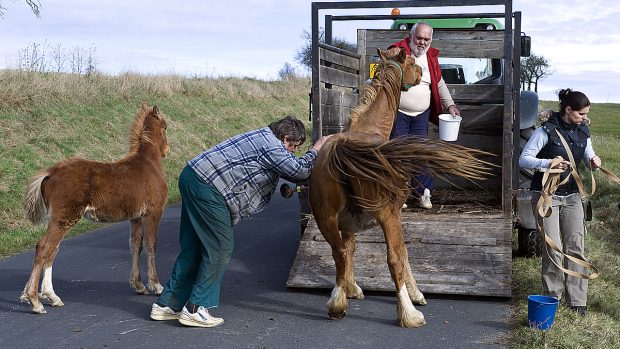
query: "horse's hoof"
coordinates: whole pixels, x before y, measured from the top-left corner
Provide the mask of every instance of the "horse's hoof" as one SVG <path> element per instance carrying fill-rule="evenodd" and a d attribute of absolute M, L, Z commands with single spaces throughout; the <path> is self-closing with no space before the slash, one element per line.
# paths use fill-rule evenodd
<path fill-rule="evenodd" d="M 60 298 L 56 299 L 58 300 L 52 301 L 51 305 L 54 307 L 60 307 L 64 306 L 64 304 Z"/>
<path fill-rule="evenodd" d="M 426 324 L 426 322 L 423 314 L 416 310 L 412 310 L 414 311 L 407 313 L 400 314 L 397 322 L 399 326 L 407 328 L 415 328 L 420 327 Z"/>
<path fill-rule="evenodd" d="M 136 294 L 148 295 L 149 293 L 147 289 L 145 288 L 141 289 L 142 290 L 136 289 L 135 292 L 136 290 Z"/>
<path fill-rule="evenodd" d="M 149 288 L 155 295 L 160 296 L 163 291 L 164 287 L 160 284 L 155 284 L 149 283 Z"/>
<path fill-rule="evenodd" d="M 427 305 L 427 302 L 423 294 L 423 293 L 416 289 L 413 295 L 410 294 L 410 299 L 414 305 Z"/>
<path fill-rule="evenodd" d="M 347 296 L 347 298 L 352 299 L 358 299 L 360 300 L 365 298 L 365 297 L 362 291 L 358 293 L 352 294 Z"/>
<path fill-rule="evenodd" d="M 149 292 L 145 286 L 141 282 L 135 283 L 131 282 L 131 279 L 130 281 L 130 286 L 134 288 L 136 293 L 137 294 L 141 294 L 148 295 L 149 293 Z"/>
<path fill-rule="evenodd" d="M 401 320 L 398 321 L 398 325 L 401 327 L 410 328 L 415 328 L 423 326 L 427 323 L 423 317 L 422 319 L 420 319 L 413 321 L 406 322 Z"/>
<path fill-rule="evenodd" d="M 365 298 L 363 291 L 356 283 L 355 286 L 354 291 L 348 293 L 347 298 L 352 299 L 360 299 L 360 300 Z"/>
<path fill-rule="evenodd" d="M 342 311 L 344 312 L 333 313 L 335 312 L 329 312 L 329 318 L 333 320 L 339 320 L 345 317 L 346 315 L 346 311 Z"/>
<path fill-rule="evenodd" d="M 44 305 L 42 305 L 38 306 L 32 307 L 32 312 L 36 314 L 46 314 L 47 312 L 43 306 Z"/>

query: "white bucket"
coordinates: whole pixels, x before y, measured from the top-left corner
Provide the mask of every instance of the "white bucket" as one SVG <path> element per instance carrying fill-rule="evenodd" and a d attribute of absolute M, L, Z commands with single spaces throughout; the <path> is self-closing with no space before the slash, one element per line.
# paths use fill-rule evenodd
<path fill-rule="evenodd" d="M 439 139 L 446 141 L 456 141 L 458 136 L 459 129 L 462 118 L 459 116 L 454 117 L 450 114 L 440 114 L 439 117 Z"/>

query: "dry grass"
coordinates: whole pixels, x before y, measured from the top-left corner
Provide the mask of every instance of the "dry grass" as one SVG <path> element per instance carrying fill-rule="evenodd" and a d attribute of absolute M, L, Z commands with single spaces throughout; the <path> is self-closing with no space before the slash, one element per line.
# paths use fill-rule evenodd
<path fill-rule="evenodd" d="M 0 256 L 33 246 L 42 228 L 33 229 L 24 217 L 21 202 L 28 178 L 38 170 L 43 169 L 63 159 L 76 156 L 101 161 L 113 161 L 124 156 L 129 148 L 129 130 L 134 116 L 143 100 L 158 107 L 167 116 L 171 156 L 164 161 L 166 177 L 170 189 L 169 202 L 177 201 L 179 197 L 176 182 L 182 167 L 194 155 L 232 135 L 263 126 L 285 115 L 294 115 L 307 122 L 309 80 L 264 81 L 238 78 L 187 78 L 175 75 L 151 76 L 128 74 L 117 76 L 98 75 L 82 76 L 60 73 L 31 73 L 9 70 L 0 70 L 0 189 Z M 9 246 L 15 241 L 18 247 Z"/>

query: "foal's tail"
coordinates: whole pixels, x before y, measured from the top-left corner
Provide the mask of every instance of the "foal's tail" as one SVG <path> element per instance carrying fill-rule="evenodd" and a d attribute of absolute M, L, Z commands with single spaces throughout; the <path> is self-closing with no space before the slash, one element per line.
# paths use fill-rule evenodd
<path fill-rule="evenodd" d="M 48 218 L 48 208 L 46 207 L 42 192 L 42 187 L 43 181 L 48 177 L 48 172 L 43 171 L 36 174 L 29 181 L 24 199 L 24 205 L 27 218 L 34 224 L 44 224 Z"/>
<path fill-rule="evenodd" d="M 413 136 L 401 137 L 386 141 L 367 140 L 353 134 L 343 133 L 327 147 L 327 159 L 326 170 L 334 179 L 346 185 L 354 181 L 361 181 L 374 185 L 379 194 L 372 198 L 366 198 L 363 193 L 352 193 L 359 205 L 367 209 L 377 209 L 408 195 L 408 183 L 412 173 L 417 173 L 425 171 L 432 175 L 453 175 L 475 180 L 481 180 L 493 175 L 490 170 L 497 165 L 477 158 L 481 156 L 494 156 L 491 153 L 454 144 L 443 142 L 438 140 Z"/>

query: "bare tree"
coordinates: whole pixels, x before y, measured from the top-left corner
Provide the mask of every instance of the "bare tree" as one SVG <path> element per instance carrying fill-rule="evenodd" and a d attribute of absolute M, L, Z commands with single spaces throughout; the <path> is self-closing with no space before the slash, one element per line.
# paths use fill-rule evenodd
<path fill-rule="evenodd" d="M 81 47 L 74 47 L 71 52 L 71 57 L 70 62 L 71 72 L 77 74 L 83 74 L 90 75 L 96 72 L 97 68 L 96 49 L 97 48 L 91 47 L 87 50 Z"/>
<path fill-rule="evenodd" d="M 310 70 L 312 69 L 312 37 L 311 33 L 306 30 L 303 31 L 302 37 L 305 41 L 304 45 L 297 51 L 296 55 L 295 60 L 307 69 Z M 356 52 L 356 45 L 352 43 L 347 42 L 344 38 L 337 37 L 332 40 L 332 46 L 333 46 L 350 51 Z M 320 27 L 319 32 L 319 42 L 325 42 L 325 36 L 324 29 Z"/>
<path fill-rule="evenodd" d="M 285 63 L 279 70 L 278 73 L 280 80 L 286 80 L 293 79 L 297 76 L 294 68 L 290 63 L 286 62 Z"/>
<path fill-rule="evenodd" d="M 46 56 L 48 47 L 49 49 L 49 45 L 46 40 L 43 44 L 32 43 L 29 46 L 22 50 L 18 50 L 19 64 L 19 69 L 31 72 L 43 72 L 48 70 Z"/>
<path fill-rule="evenodd" d="M 543 79 L 551 75 L 552 73 L 551 67 L 549 61 L 544 56 L 540 56 L 533 54 L 529 56 L 521 59 L 521 74 L 520 78 L 522 87 L 525 91 L 527 83 L 527 90 L 532 90 L 532 83 L 534 86 L 534 91 L 537 92 L 539 80 Z"/>
<path fill-rule="evenodd" d="M 91 47 L 87 49 L 77 46 L 70 49 L 65 49 L 60 43 L 53 47 L 45 40 L 44 44 L 33 43 L 29 44 L 25 49 L 18 50 L 19 61 L 18 62 L 18 69 L 30 72 L 54 72 L 58 73 L 65 72 L 90 75 L 97 72 L 98 64 L 95 47 Z"/>
<path fill-rule="evenodd" d="M 66 49 L 64 49 L 60 43 L 55 47 L 51 47 L 52 51 L 53 68 L 57 74 L 63 71 L 67 58 Z"/>
<path fill-rule="evenodd" d="M 31 0 L 25 0 L 26 2 L 30 7 L 33 13 L 38 17 L 40 17 L 40 3 L 39 1 Z M 4 11 L 7 9 L 1 4 L 4 2 L 0 0 L 0 18 L 4 18 Z"/>
<path fill-rule="evenodd" d="M 71 73 L 80 74 L 81 74 L 84 68 L 84 51 L 83 49 L 79 47 L 75 47 L 71 52 L 70 57 L 70 61 Z"/>
<path fill-rule="evenodd" d="M 85 73 L 88 75 L 94 74 L 96 72 L 98 63 L 96 57 L 96 48 L 92 47 L 90 47 L 88 51 L 88 55 L 86 58 L 86 62 Z"/>

